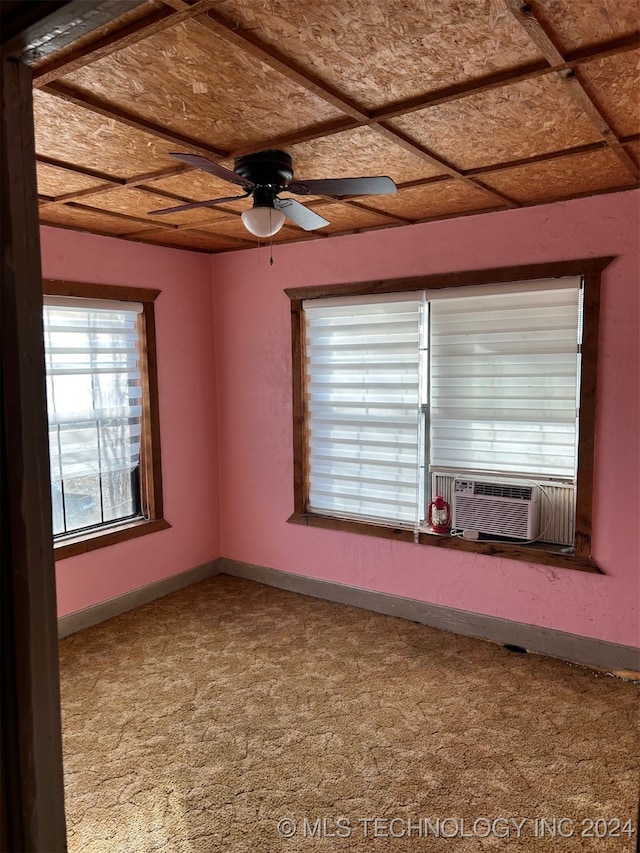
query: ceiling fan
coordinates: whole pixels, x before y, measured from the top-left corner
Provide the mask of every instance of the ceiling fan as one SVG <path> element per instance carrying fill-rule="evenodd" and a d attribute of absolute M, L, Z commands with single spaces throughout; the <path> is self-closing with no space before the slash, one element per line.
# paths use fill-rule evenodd
<path fill-rule="evenodd" d="M 339 198 L 344 196 L 392 194 L 396 192 L 396 185 L 390 177 L 380 176 L 374 177 L 336 178 L 293 181 L 293 170 L 291 157 L 285 152 L 278 150 L 267 150 L 235 158 L 234 172 L 199 155 L 176 153 L 169 155 L 187 164 L 210 173 L 242 188 L 244 194 L 184 204 L 164 209 L 150 211 L 149 215 L 162 215 L 225 203 L 249 197 L 253 198 L 253 207 L 242 213 L 243 224 L 253 234 L 259 237 L 270 237 L 279 231 L 287 217 L 304 230 L 311 231 L 329 224 L 327 220 L 294 199 L 278 197 L 284 191 L 298 195 L 319 195 Z"/>

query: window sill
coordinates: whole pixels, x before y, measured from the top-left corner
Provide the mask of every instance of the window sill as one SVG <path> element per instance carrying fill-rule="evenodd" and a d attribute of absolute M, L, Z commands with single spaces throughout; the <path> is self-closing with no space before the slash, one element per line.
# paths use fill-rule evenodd
<path fill-rule="evenodd" d="M 532 563 L 593 573 L 604 574 L 601 568 L 589 557 L 563 553 L 560 546 L 549 545 L 545 543 L 527 544 L 476 541 L 424 532 L 418 532 L 418 544 L 469 552 Z M 314 527 L 368 535 L 408 542 L 415 543 L 414 531 L 410 529 L 336 518 L 309 513 L 294 513 L 289 517 L 288 522 Z"/>
<path fill-rule="evenodd" d="M 172 527 L 165 519 L 148 520 L 144 519 L 137 519 L 110 527 L 107 531 L 103 528 L 91 531 L 84 531 L 75 536 L 66 537 L 54 543 L 54 556 L 56 561 L 112 545 Z"/>

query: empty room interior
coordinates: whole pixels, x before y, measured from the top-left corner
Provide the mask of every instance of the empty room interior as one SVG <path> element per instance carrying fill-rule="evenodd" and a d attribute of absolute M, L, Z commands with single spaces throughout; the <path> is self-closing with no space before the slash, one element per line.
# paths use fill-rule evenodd
<path fill-rule="evenodd" d="M 6 529 L 17 574 L 2 583 L 22 608 L 21 577 L 45 614 L 25 642 L 50 654 L 48 709 L 23 685 L 15 659 L 17 750 L 23 749 L 22 701 L 35 730 L 49 726 L 49 748 L 36 739 L 34 770 L 9 770 L 8 838 L 59 838 L 6 848 L 94 853 L 271 853 L 297 851 L 634 851 L 638 849 L 640 630 L 639 302 L 640 48 L 636 0 L 388 0 L 109 0 L 74 3 L 4 3 L 3 166 L 7 312 L 3 325 L 3 379 L 6 385 L 3 459 L 13 502 Z M 64 770 L 49 777 L 56 807 L 24 792 L 59 749 Z"/>

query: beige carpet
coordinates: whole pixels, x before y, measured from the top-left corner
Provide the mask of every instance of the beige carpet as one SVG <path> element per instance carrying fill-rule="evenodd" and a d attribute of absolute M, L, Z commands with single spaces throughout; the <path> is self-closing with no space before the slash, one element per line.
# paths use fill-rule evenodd
<path fill-rule="evenodd" d="M 639 773 L 638 686 L 551 659 L 513 653 L 492 644 L 221 575 L 61 641 L 61 669 L 69 853 L 268 853 L 316 851 L 443 851 L 633 851 L 637 845 L 628 820 L 636 831 Z"/>

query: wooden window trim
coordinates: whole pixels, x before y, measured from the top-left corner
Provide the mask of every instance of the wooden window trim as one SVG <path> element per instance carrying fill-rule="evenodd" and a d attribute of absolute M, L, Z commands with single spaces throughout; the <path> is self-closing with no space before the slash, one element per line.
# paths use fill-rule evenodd
<path fill-rule="evenodd" d="M 55 561 L 112 545 L 172 527 L 163 517 L 162 481 L 159 410 L 154 303 L 161 290 L 125 286 L 52 280 L 44 280 L 43 291 L 45 295 L 117 300 L 143 303 L 143 311 L 139 323 L 141 350 L 144 360 L 141 371 L 143 387 L 143 427 L 141 439 L 140 473 L 142 488 L 142 503 L 143 519 L 126 520 L 107 527 L 71 535 L 54 542 Z"/>
<path fill-rule="evenodd" d="M 291 302 L 294 481 L 294 511 L 287 522 L 314 527 L 356 533 L 416 543 L 414 530 L 390 525 L 349 520 L 308 512 L 307 419 L 305 377 L 303 299 L 376 294 L 562 277 L 580 275 L 584 283 L 584 315 L 588 322 L 584 325 L 579 402 L 580 408 L 580 426 L 578 444 L 578 472 L 576 488 L 575 552 L 567 555 L 560 546 L 471 541 L 455 537 L 441 537 L 420 531 L 417 538 L 419 544 L 595 573 L 605 574 L 592 557 L 592 526 L 595 429 L 600 293 L 602 272 L 616 257 L 599 257 L 559 262 L 393 279 L 293 288 L 284 290 Z"/>

